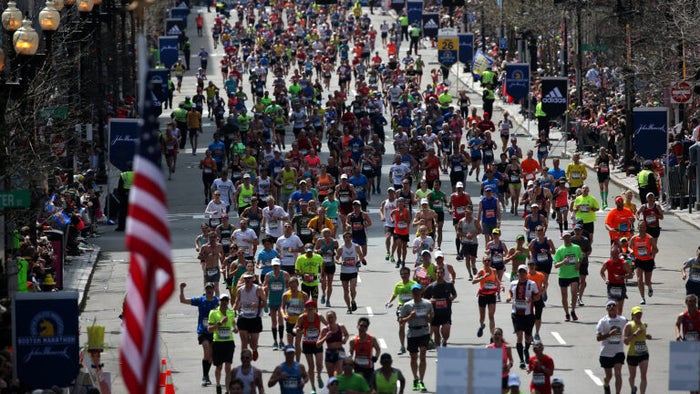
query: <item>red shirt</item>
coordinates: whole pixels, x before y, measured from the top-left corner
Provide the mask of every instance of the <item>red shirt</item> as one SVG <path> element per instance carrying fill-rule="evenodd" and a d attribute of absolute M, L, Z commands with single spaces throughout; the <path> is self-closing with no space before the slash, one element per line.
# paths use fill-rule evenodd
<path fill-rule="evenodd" d="M 432 184 L 433 181 L 438 179 L 439 177 L 440 161 L 437 156 L 433 155 L 432 158 L 429 155 L 425 159 L 426 166 L 427 164 L 425 177 L 428 184 Z"/>
<path fill-rule="evenodd" d="M 532 377 L 530 385 L 530 391 L 537 390 L 538 393 L 551 393 L 552 391 L 551 387 L 550 376 L 544 373 L 541 368 L 543 367 L 549 370 L 554 370 L 554 363 L 551 357 L 543 354 L 542 359 L 540 359 L 540 366 L 536 366 L 537 356 L 532 356 L 529 360 L 529 366 L 531 371 Z"/>
<path fill-rule="evenodd" d="M 615 260 L 608 259 L 605 263 L 607 274 L 608 282 L 609 284 L 620 285 L 625 283 L 625 267 L 627 263 L 624 259 L 619 258 Z"/>

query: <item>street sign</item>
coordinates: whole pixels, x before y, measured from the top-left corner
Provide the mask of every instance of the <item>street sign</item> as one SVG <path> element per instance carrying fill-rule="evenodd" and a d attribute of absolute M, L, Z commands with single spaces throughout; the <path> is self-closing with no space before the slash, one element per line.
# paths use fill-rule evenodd
<path fill-rule="evenodd" d="M 692 99 L 693 91 L 689 83 L 681 81 L 674 84 L 671 88 L 671 102 L 678 104 L 688 103 Z"/>
<path fill-rule="evenodd" d="M 8 190 L 4 191 L 0 191 L 0 208 L 26 208 L 30 206 L 31 200 L 31 192 L 27 190 Z"/>
<path fill-rule="evenodd" d="M 437 43 L 438 47 L 438 61 L 443 67 L 449 68 L 458 62 L 459 41 L 456 29 L 444 28 L 439 30 Z"/>
<path fill-rule="evenodd" d="M 50 118 L 54 120 L 62 120 L 66 119 L 69 110 L 65 107 L 54 107 L 52 108 L 46 108 L 39 111 L 37 115 L 39 119 L 46 119 Z"/>

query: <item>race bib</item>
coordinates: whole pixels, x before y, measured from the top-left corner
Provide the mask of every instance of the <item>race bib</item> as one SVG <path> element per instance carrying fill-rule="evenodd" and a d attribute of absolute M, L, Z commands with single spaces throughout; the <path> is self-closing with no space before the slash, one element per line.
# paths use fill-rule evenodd
<path fill-rule="evenodd" d="M 307 228 L 302 228 L 300 232 L 301 235 L 305 235 L 306 236 L 311 235 L 312 232 L 310 228 L 306 227 Z"/>
<path fill-rule="evenodd" d="M 316 327 L 311 326 L 306 329 L 304 341 L 307 342 L 316 342 L 319 336 L 319 329 Z"/>
<path fill-rule="evenodd" d="M 466 211 L 466 208 L 461 206 L 460 207 L 456 207 L 456 213 L 459 215 L 464 215 Z"/>
<path fill-rule="evenodd" d="M 576 256 L 574 255 L 567 255 L 566 258 L 567 264 L 572 265 L 573 265 L 577 264 L 578 260 Z"/>
<path fill-rule="evenodd" d="M 496 213 L 494 209 L 488 209 L 486 210 L 485 211 L 485 218 L 494 218 L 496 215 Z"/>
<path fill-rule="evenodd" d="M 343 265 L 347 267 L 355 267 L 356 265 L 356 263 L 355 258 L 351 257 L 345 257 L 343 260 Z"/>
<path fill-rule="evenodd" d="M 302 311 L 302 307 L 299 305 L 290 305 L 287 309 L 287 313 L 290 315 L 296 316 L 300 315 Z"/>
<path fill-rule="evenodd" d="M 629 226 L 628 223 L 621 223 L 619 224 L 619 228 L 618 230 L 622 232 L 625 232 L 629 230 Z"/>
<path fill-rule="evenodd" d="M 433 206 L 434 208 L 438 208 L 442 207 L 442 201 L 440 200 L 434 200 L 433 202 Z"/>
<path fill-rule="evenodd" d="M 299 389 L 299 385 L 296 377 L 288 377 L 282 381 L 282 386 L 286 389 Z"/>
<path fill-rule="evenodd" d="M 520 177 L 516 175 L 512 175 L 510 176 L 510 180 L 512 183 L 516 183 L 520 181 Z"/>
<path fill-rule="evenodd" d="M 582 204 L 579 206 L 579 210 L 584 213 L 590 212 L 590 206 L 587 204 Z"/>
<path fill-rule="evenodd" d="M 369 367 L 370 365 L 370 358 L 367 356 L 361 356 L 357 355 L 355 359 L 355 364 L 362 367 Z"/>
<path fill-rule="evenodd" d="M 641 256 L 646 256 L 648 253 L 647 247 L 639 247 L 638 250 L 638 255 Z"/>
<path fill-rule="evenodd" d="M 231 337 L 231 331 L 230 327 L 222 327 L 218 329 L 218 337 L 221 339 L 227 339 Z"/>
<path fill-rule="evenodd" d="M 437 299 L 435 302 L 435 308 L 438 309 L 446 309 L 448 305 L 448 303 L 446 299 Z"/>
<path fill-rule="evenodd" d="M 371 164 L 369 164 L 365 163 L 364 165 L 363 163 L 363 170 L 366 171 L 371 171 L 373 168 Z"/>
<path fill-rule="evenodd" d="M 700 282 L 700 272 L 690 272 L 689 279 L 691 281 L 696 282 Z"/>
<path fill-rule="evenodd" d="M 294 188 L 294 184 L 290 183 L 286 183 L 288 184 L 285 184 L 285 189 L 288 190 L 293 190 Z"/>
<path fill-rule="evenodd" d="M 487 281 L 484 285 L 484 289 L 487 290 L 494 290 L 498 288 L 498 286 L 496 282 L 491 281 Z"/>
<path fill-rule="evenodd" d="M 254 304 L 249 303 L 247 304 L 242 305 L 240 313 L 241 313 L 241 317 L 246 318 L 252 318 L 256 317 L 257 313 L 257 306 Z"/>
<path fill-rule="evenodd" d="M 412 294 L 410 293 L 402 293 L 400 296 L 402 303 L 408 302 L 408 301 L 412 300 Z"/>
<path fill-rule="evenodd" d="M 270 284 L 270 289 L 273 291 L 278 292 L 283 290 L 284 288 L 284 286 L 282 282 L 273 282 L 271 283 Z"/>
<path fill-rule="evenodd" d="M 399 229 L 403 230 L 408 228 L 408 224 L 404 221 L 399 221 L 397 225 Z"/>
<path fill-rule="evenodd" d="M 332 264 L 333 262 L 333 256 L 331 255 L 323 255 L 323 260 L 324 264 Z"/>
<path fill-rule="evenodd" d="M 616 298 L 618 299 L 622 297 L 622 290 L 624 290 L 620 287 L 612 286 L 614 287 L 610 287 L 609 292 L 609 296 L 612 298 Z"/>
<path fill-rule="evenodd" d="M 538 253 L 536 257 L 537 258 L 537 262 L 548 262 L 549 260 L 549 255 L 546 253 Z"/>
<path fill-rule="evenodd" d="M 544 385 L 545 383 L 545 374 L 543 373 L 533 373 L 532 380 L 533 385 L 537 386 Z"/>
<path fill-rule="evenodd" d="M 350 202 L 350 198 L 351 197 L 343 195 L 345 196 L 340 196 L 339 201 L 342 203 L 346 203 Z"/>
<path fill-rule="evenodd" d="M 207 276 L 213 276 L 219 273 L 219 269 L 217 268 L 207 268 L 206 271 Z"/>
<path fill-rule="evenodd" d="M 599 167 L 599 172 L 602 173 L 608 173 L 609 171 L 609 169 L 607 165 L 605 164 L 601 164 Z"/>
<path fill-rule="evenodd" d="M 252 199 L 248 196 L 246 197 L 244 197 L 243 200 L 244 203 L 249 204 L 251 200 Z"/>
<path fill-rule="evenodd" d="M 276 221 L 270 221 L 267 226 L 269 230 L 273 230 L 278 228 L 279 226 L 278 222 Z"/>
<path fill-rule="evenodd" d="M 316 275 L 307 273 L 308 274 L 303 274 L 303 281 L 306 282 L 311 282 L 315 281 L 316 277 Z"/>
<path fill-rule="evenodd" d="M 657 223 L 657 219 L 655 215 L 653 215 L 649 214 L 651 215 L 646 216 L 645 220 L 647 224 L 651 225 L 655 225 Z"/>
<path fill-rule="evenodd" d="M 576 171 L 575 172 L 571 172 L 571 178 L 574 179 L 580 179 L 581 177 L 581 173 Z"/>
<path fill-rule="evenodd" d="M 249 223 L 249 227 L 255 228 L 259 227 L 260 223 L 260 221 L 258 220 L 250 220 Z"/>
<path fill-rule="evenodd" d="M 536 231 L 530 231 L 528 237 L 531 239 L 535 239 L 537 238 L 537 234 Z"/>
<path fill-rule="evenodd" d="M 498 264 L 503 263 L 504 260 L 502 255 L 493 255 L 492 257 L 492 261 L 494 264 Z"/>
<path fill-rule="evenodd" d="M 608 342 L 610 344 L 619 344 L 621 341 L 621 335 L 618 329 L 618 334 L 609 337 Z"/>
<path fill-rule="evenodd" d="M 643 355 L 648 353 L 648 349 L 646 343 L 644 342 L 636 342 L 634 345 L 634 351 L 639 355 Z"/>
<path fill-rule="evenodd" d="M 359 231 L 363 229 L 363 224 L 359 222 L 353 222 L 352 226 L 352 230 L 357 231 Z"/>
<path fill-rule="evenodd" d="M 456 172 L 462 172 L 463 170 L 462 166 L 458 165 L 457 165 L 453 167 L 453 171 Z"/>
<path fill-rule="evenodd" d="M 516 299 L 514 302 L 514 304 L 516 311 L 521 311 L 521 312 L 526 310 L 528 305 L 526 304 L 528 304 L 526 300 L 520 300 Z"/>

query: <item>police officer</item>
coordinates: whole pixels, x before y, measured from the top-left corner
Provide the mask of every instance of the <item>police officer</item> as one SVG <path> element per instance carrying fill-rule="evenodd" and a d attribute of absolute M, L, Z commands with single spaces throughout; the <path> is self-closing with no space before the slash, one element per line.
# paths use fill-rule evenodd
<path fill-rule="evenodd" d="M 422 34 L 422 30 L 419 24 L 418 23 L 414 23 L 410 32 L 410 37 L 409 54 L 411 51 L 411 49 L 413 49 L 413 53 L 417 55 L 418 54 L 418 50 L 419 44 Z"/>
<path fill-rule="evenodd" d="M 536 105 L 535 110 L 535 116 L 538 122 L 538 135 L 544 132 L 547 137 L 549 136 L 549 129 L 548 124 L 549 120 L 547 114 L 543 111 L 542 107 L 542 103 L 541 98 Z"/>
<path fill-rule="evenodd" d="M 646 198 L 647 193 L 652 192 L 657 199 L 659 196 L 659 191 L 658 191 L 655 173 L 652 171 L 653 163 L 650 159 L 643 162 L 643 169 L 638 173 L 637 178 L 640 198 Z M 640 202 L 645 203 L 645 200 Z"/>
<path fill-rule="evenodd" d="M 129 163 L 127 171 L 122 172 L 120 175 L 117 191 L 120 204 L 119 203 L 118 224 L 115 231 L 124 231 L 129 203 L 129 196 L 130 190 L 133 184 L 134 174 L 131 163 Z"/>

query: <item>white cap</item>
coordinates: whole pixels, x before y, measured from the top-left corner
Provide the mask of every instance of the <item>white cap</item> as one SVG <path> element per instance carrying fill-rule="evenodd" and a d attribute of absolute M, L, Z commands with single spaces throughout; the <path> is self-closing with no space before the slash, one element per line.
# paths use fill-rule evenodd
<path fill-rule="evenodd" d="M 464 188 L 463 182 L 457 182 L 456 184 L 456 188 Z"/>
<path fill-rule="evenodd" d="M 271 264 L 272 266 L 281 265 L 281 260 L 278 258 L 273 258 L 271 262 Z"/>
<path fill-rule="evenodd" d="M 347 174 L 342 174 L 340 177 L 340 179 L 348 179 L 348 178 Z"/>
<path fill-rule="evenodd" d="M 422 198 L 420 203 L 421 205 L 424 204 L 429 204 L 429 200 L 426 198 Z"/>
<path fill-rule="evenodd" d="M 442 257 L 444 258 L 444 255 L 442 251 L 440 250 L 438 250 L 434 252 L 434 256 L 435 258 Z"/>

